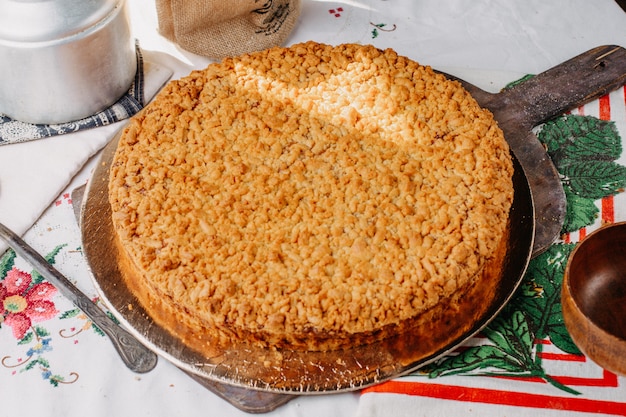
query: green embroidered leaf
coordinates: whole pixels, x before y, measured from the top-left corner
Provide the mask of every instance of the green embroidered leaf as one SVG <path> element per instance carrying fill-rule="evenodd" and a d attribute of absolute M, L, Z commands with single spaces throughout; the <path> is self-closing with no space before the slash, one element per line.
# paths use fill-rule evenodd
<path fill-rule="evenodd" d="M 599 208 L 595 205 L 595 200 L 578 196 L 571 191 L 568 187 L 564 187 L 567 202 L 566 213 L 562 230 L 563 233 L 573 232 L 591 224 L 596 220 L 599 214 Z"/>
<path fill-rule="evenodd" d="M 488 339 L 498 347 L 509 355 L 514 356 L 520 353 L 516 349 L 514 345 L 510 343 L 509 339 L 506 335 L 507 331 L 502 329 L 502 326 L 499 325 L 501 320 L 500 316 L 495 318 L 493 322 L 482 331 Z"/>
<path fill-rule="evenodd" d="M 23 338 L 16 344 L 21 345 L 22 345 L 30 343 L 33 339 L 34 337 L 34 333 L 32 332 L 27 332 Z"/>
<path fill-rule="evenodd" d="M 49 336 L 50 334 L 48 330 L 40 326 L 34 326 L 34 329 L 37 335 L 37 336 L 42 337 Z"/>
<path fill-rule="evenodd" d="M 541 298 L 536 298 L 532 298 L 524 299 L 526 301 L 522 304 L 518 304 L 514 302 L 511 304 L 516 306 L 526 313 L 531 327 L 536 331 L 537 327 L 535 318 L 543 316 L 545 307 L 545 301 Z"/>
<path fill-rule="evenodd" d="M 532 74 L 528 74 L 517 80 L 512 82 L 508 84 L 504 87 L 504 89 L 508 89 L 512 88 L 521 83 L 525 81 L 534 77 L 534 75 Z"/>
<path fill-rule="evenodd" d="M 565 326 L 561 322 L 561 325 L 551 325 L 550 338 L 551 342 L 558 348 L 564 352 L 577 355 L 582 355 L 582 353 L 572 340 L 570 335 Z"/>
<path fill-rule="evenodd" d="M 570 254 L 574 248 L 575 244 L 557 244 L 551 246 L 548 250 L 531 261 L 524 280 L 532 281 L 537 287 L 542 289 L 538 296 L 530 297 L 517 293 L 511 303 L 518 309 L 525 312 L 534 330 L 535 338 L 542 339 L 549 337 L 558 348 L 569 353 L 578 353 L 577 349 L 573 349 L 574 345 L 563 323 L 560 301 L 561 287 L 565 267 Z"/>
<path fill-rule="evenodd" d="M 377 38 L 379 34 L 378 30 L 375 28 L 371 31 L 372 39 L 373 39 Z"/>
<path fill-rule="evenodd" d="M 569 115 L 557 118 L 543 125 L 538 134 L 538 139 L 546 146 L 547 151 L 559 172 L 563 177 L 563 184 L 568 197 L 569 217 L 570 222 L 564 230 L 571 231 L 591 224 L 596 213 L 592 207 L 591 202 L 580 200 L 575 197 L 597 200 L 617 193 L 626 186 L 626 168 L 614 162 L 622 153 L 621 138 L 614 122 L 601 120 L 590 116 Z"/>
<path fill-rule="evenodd" d="M 49 253 L 45 256 L 46 261 L 50 262 L 49 263 L 53 264 L 55 263 L 55 259 L 58 254 L 67 244 L 63 244 L 57 246 Z"/>
<path fill-rule="evenodd" d="M 9 271 L 13 268 L 15 259 L 16 258 L 16 254 L 12 249 L 8 249 L 5 253 L 0 260 L 0 280 L 4 279 Z"/>
<path fill-rule="evenodd" d="M 555 297 L 560 294 L 560 282 L 562 279 L 562 271 L 559 271 L 560 260 L 564 255 L 559 251 L 554 249 L 560 245 L 553 245 L 548 250 L 531 261 L 528 267 L 524 280 L 532 281 L 541 290 L 536 297 L 523 297 L 517 294 L 512 303 L 519 308 L 518 309 L 526 312 L 535 329 L 536 337 L 541 339 L 547 336 L 545 326 L 547 322 L 547 317 L 552 314 L 552 310 L 556 302 L 561 301 Z"/>
<path fill-rule="evenodd" d="M 22 371 L 22 372 L 28 370 L 29 370 L 35 367 L 38 363 L 38 359 L 36 359 L 27 363 L 27 364 L 23 370 Z"/>
<path fill-rule="evenodd" d="M 621 139 L 614 122 L 605 121 L 589 116 L 569 115 L 557 118 L 543 125 L 538 134 L 539 140 L 546 145 L 547 151 L 559 171 L 564 167 L 572 163 L 592 161 L 615 161 L 622 153 Z"/>
<path fill-rule="evenodd" d="M 102 336 L 105 336 L 105 333 L 96 325 L 92 323 L 92 328 L 96 334 L 98 334 Z M 120 324 L 119 320 L 109 311 L 106 311 L 105 314 L 112 320 L 117 324 Z"/>
<path fill-rule="evenodd" d="M 455 356 L 447 357 L 429 370 L 429 377 L 433 378 L 448 375 L 467 374 L 478 369 L 495 369 L 512 373 L 526 373 L 533 368 L 533 343 L 534 339 L 524 314 L 519 311 L 515 311 L 510 314 L 500 314 L 483 332 L 494 345 L 485 345 L 472 347 Z"/>
<path fill-rule="evenodd" d="M 107 311 L 106 313 L 109 317 L 113 321 L 117 324 L 119 325 L 120 323 L 119 321 L 111 312 Z"/>
<path fill-rule="evenodd" d="M 619 192 L 626 186 L 626 168 L 616 163 L 622 152 L 621 138 L 614 122 L 602 120 L 589 116 L 566 115 L 545 123 L 538 133 L 538 138 L 546 147 L 548 153 L 562 177 L 567 200 L 567 211 L 563 229 L 564 233 L 574 231 L 593 223 L 599 212 L 594 201 Z"/>
<path fill-rule="evenodd" d="M 76 308 L 75 309 L 66 311 L 67 312 L 62 313 L 59 317 L 61 320 L 66 319 L 70 319 L 77 316 L 81 313 L 80 309 Z"/>
<path fill-rule="evenodd" d="M 572 162 L 569 164 L 561 167 L 561 174 L 565 177 L 564 184 L 570 187 L 571 191 L 581 197 L 595 200 L 603 198 L 610 195 L 615 195 L 626 186 L 626 167 L 620 165 L 611 161 L 588 161 L 584 162 Z"/>
<path fill-rule="evenodd" d="M 496 345 L 507 352 L 508 354 L 517 358 L 523 362 L 532 362 L 532 355 L 534 338 L 527 321 L 524 313 L 518 310 L 515 311 L 507 310 L 494 319 L 487 327 L 484 332 Z M 500 334 L 501 336 L 493 337 Z"/>
<path fill-rule="evenodd" d="M 429 372 L 429 378 L 434 378 L 446 375 L 465 374 L 477 369 L 494 368 L 499 369 L 504 371 L 515 372 L 523 371 L 519 364 L 509 355 L 498 347 L 489 345 L 471 347 L 456 356 L 450 356 L 445 358 L 442 362 L 438 363 L 434 369 Z"/>
<path fill-rule="evenodd" d="M 52 251 L 45 256 L 46 261 L 53 265 L 54 263 L 55 265 L 55 259 L 59 252 L 67 245 L 63 244 L 64 245 L 59 245 L 55 247 Z M 39 283 L 40 283 L 45 280 L 44 279 L 37 271 L 33 271 L 31 274 L 32 278 L 32 283 L 33 285 Z"/>
<path fill-rule="evenodd" d="M 58 317 L 61 319 L 66 319 L 75 317 L 81 313 L 81 310 L 77 308 L 65 312 L 63 313 Z"/>
<path fill-rule="evenodd" d="M 105 334 L 98 326 L 93 323 L 92 324 L 91 326 L 95 333 L 101 336 L 105 336 Z"/>
<path fill-rule="evenodd" d="M 22 372 L 25 371 L 30 370 L 36 366 L 38 365 L 45 369 L 49 369 L 50 365 L 48 360 L 40 356 L 36 358 L 35 358 L 28 362 L 28 363 L 22 371 Z"/>

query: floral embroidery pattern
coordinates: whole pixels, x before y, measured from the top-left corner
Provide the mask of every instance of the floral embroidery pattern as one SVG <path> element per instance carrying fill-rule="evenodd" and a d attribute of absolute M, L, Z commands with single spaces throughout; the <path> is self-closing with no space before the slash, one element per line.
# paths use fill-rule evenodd
<path fill-rule="evenodd" d="M 52 298 L 57 292 L 56 288 L 35 271 L 28 273 L 19 269 L 15 265 L 16 253 L 10 249 L 0 260 L 0 329 L 4 326 L 10 328 L 13 336 L 17 341 L 17 346 L 28 346 L 24 357 L 17 357 L 5 356 L 0 359 L 0 364 L 6 368 L 22 372 L 38 369 L 41 373 L 42 378 L 54 386 L 72 383 L 78 379 L 78 374 L 70 371 L 69 378 L 53 373 L 51 365 L 45 354 L 53 350 L 51 332 L 39 323 L 58 317 L 62 319 L 76 317 L 84 319 L 87 323 L 82 326 L 81 331 L 95 326 L 77 308 L 63 313 L 58 310 Z M 59 245 L 49 254 L 45 257 L 51 264 L 64 245 Z M 60 335 L 64 337 L 65 330 L 61 330 Z M 98 328 L 97 334 L 103 334 Z"/>
<path fill-rule="evenodd" d="M 373 28 L 371 33 L 372 37 L 372 39 L 374 39 L 378 37 L 380 31 L 385 32 L 392 32 L 396 30 L 397 28 L 396 24 L 391 25 L 390 27 L 385 23 L 380 23 L 376 24 L 370 21 L 370 25 L 374 27 Z"/>
<path fill-rule="evenodd" d="M 3 306 L 2 323 L 13 328 L 13 334 L 16 339 L 23 339 L 26 333 L 31 327 L 33 323 L 44 321 L 54 317 L 58 312 L 55 307 L 54 303 L 49 298 L 56 293 L 56 288 L 50 284 L 46 282 L 31 285 L 32 281 L 31 275 L 19 270 L 15 267 L 7 273 L 5 280 L 0 283 L 0 301 Z"/>
<path fill-rule="evenodd" d="M 345 10 L 341 7 L 336 8 L 338 9 L 329 9 L 328 12 L 336 18 L 337 18 L 341 17 L 341 13 Z"/>
<path fill-rule="evenodd" d="M 69 310 L 65 312 L 58 317 L 61 319 L 68 319 L 76 317 L 85 321 L 82 327 L 79 330 L 75 327 L 70 328 L 69 331 L 66 329 L 60 331 L 59 335 L 64 338 L 70 338 L 75 336 L 82 332 L 90 329 L 101 336 L 106 336 L 106 334 L 78 308 L 74 308 L 76 309 Z M 108 310 L 105 314 L 110 318 L 117 324 L 120 324 L 116 317 L 112 315 Z M 99 305 L 101 299 L 97 298 L 91 300 L 95 303 Z"/>

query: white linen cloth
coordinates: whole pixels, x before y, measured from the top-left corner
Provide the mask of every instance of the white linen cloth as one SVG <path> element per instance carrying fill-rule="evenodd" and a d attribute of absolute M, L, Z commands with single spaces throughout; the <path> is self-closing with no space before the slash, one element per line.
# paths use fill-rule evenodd
<path fill-rule="evenodd" d="M 470 2 L 459 0 L 304 0 L 300 21 L 287 43 L 313 40 L 335 44 L 345 42 L 371 43 L 381 48 L 390 47 L 420 62 L 450 72 L 492 92 L 524 73 L 538 73 L 591 48 L 605 44 L 626 45 L 626 14 L 611 0 L 528 0 L 524 2 L 480 0 Z M 71 380 L 75 371 L 78 376 L 74 383 L 53 388 L 34 371 L 20 373 L 20 367 L 10 368 L 24 349 L 16 346 L 7 325 L 0 330 L 0 404 L 4 414 L 17 417 L 34 415 L 93 416 L 248 416 L 209 392 L 164 360 L 150 374 L 134 375 L 123 366 L 106 339 L 86 331 L 62 344 L 57 336 L 64 329 L 58 320 L 47 325 L 56 336 L 54 349 L 47 354 L 55 371 Z M 59 194 L 83 183 L 89 176 L 89 166 L 81 171 L 82 164 L 114 135 L 113 129 L 88 145 L 70 137 L 50 139 L 64 141 L 73 158 L 66 158 L 63 150 L 52 146 L 15 148 L 10 155 L 2 155 L 9 147 L 0 148 L 0 202 L 5 189 L 16 198 L 0 206 L 0 220 L 10 225 L 24 215 L 24 205 L 37 206 L 20 228 L 25 230 Z M 266 416 L 389 416 L 394 415 L 433 416 L 455 415 L 462 416 L 525 416 L 538 413 L 535 409 L 379 393 L 362 395 L 355 393 L 298 397 Z M 174 78 L 184 75 L 190 68 L 202 68 L 210 61 L 178 49 L 158 35 L 154 7 L 149 1 L 130 1 L 133 30 L 145 51 L 160 51 L 159 61 L 174 69 Z M 25 237 L 43 253 L 48 253 L 59 242 L 66 242 L 68 248 L 79 248 L 80 244 L 70 205 L 62 204 L 50 208 Z M 74 250 L 63 254 L 58 266 L 87 293 L 96 296 L 81 255 Z M 58 190 L 22 198 L 18 194 L 47 177 L 55 178 L 47 186 Z M 20 181 L 4 183 L 5 176 L 18 172 L 24 177 Z M 571 415 L 567 412 L 540 410 L 547 415 Z M 72 308 L 57 298 L 57 309 L 62 310 Z M 577 415 L 599 415 L 592 410 Z M 65 184 L 80 171 L 67 189 Z M 18 267 L 28 270 L 21 262 Z"/>

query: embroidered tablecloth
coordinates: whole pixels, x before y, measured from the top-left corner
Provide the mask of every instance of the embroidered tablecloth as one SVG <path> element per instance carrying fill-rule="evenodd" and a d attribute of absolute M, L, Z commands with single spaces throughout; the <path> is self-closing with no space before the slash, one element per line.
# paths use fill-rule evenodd
<path fill-rule="evenodd" d="M 564 264 L 575 244 L 604 223 L 626 220 L 626 157 L 621 150 L 626 133 L 626 90 L 622 88 L 536 129 L 562 175 L 569 205 L 565 234 L 548 251 L 532 261 L 519 292 L 501 315 L 476 337 L 436 363 L 413 373 L 357 392 L 295 398 L 267 415 L 276 416 L 373 416 L 571 415 L 626 415 L 626 380 L 598 367 L 578 351 L 563 326 L 558 297 Z M 626 45 L 626 15 L 612 0 L 498 2 L 447 0 L 401 0 L 317 1 L 304 1 L 300 21 L 288 43 L 312 39 L 330 43 L 350 42 L 371 43 L 379 47 L 390 47 L 416 60 L 457 75 L 493 92 L 524 74 L 538 73 L 602 43 Z M 136 375 L 124 367 L 107 338 L 86 316 L 45 282 L 24 260 L 9 251 L 0 257 L 0 414 L 11 416 L 56 415 L 71 416 L 150 415 L 155 416 L 248 415 L 210 392 L 162 358 L 153 372 Z M 98 300 L 83 254 L 70 191 L 86 182 L 96 161 L 85 159 L 83 168 L 68 185 L 62 182 L 57 192 L 58 197 L 23 237 L 94 300 Z M 211 61 L 180 50 L 157 35 L 154 5 L 130 3 L 133 29 L 143 48 L 159 55 L 163 64 L 171 64 L 175 79 L 193 67 L 201 68 Z"/>

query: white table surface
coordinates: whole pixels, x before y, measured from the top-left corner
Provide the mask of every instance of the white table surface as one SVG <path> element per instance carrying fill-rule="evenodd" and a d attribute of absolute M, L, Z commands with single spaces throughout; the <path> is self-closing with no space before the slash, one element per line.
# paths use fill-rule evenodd
<path fill-rule="evenodd" d="M 336 44 L 346 42 L 371 43 L 381 48 L 390 47 L 419 62 L 460 75 L 488 90 L 495 91 L 521 74 L 541 72 L 593 47 L 606 44 L 626 45 L 626 15 L 613 0 L 500 0 L 352 0 L 336 1 L 304 0 L 299 23 L 288 40 L 288 44 L 311 40 Z M 153 372 L 141 375 L 132 373 L 123 366 L 106 338 L 93 331 L 86 319 L 79 315 L 40 323 L 52 337 L 51 347 L 33 344 L 18 345 L 8 325 L 2 325 L 0 333 L 0 416 L 238 416 L 247 415 L 201 387 L 164 359 Z M 267 416 L 375 416 L 408 415 L 416 416 L 473 415 L 529 416 L 538 412 L 530 403 L 528 407 L 490 405 L 477 402 L 397 395 L 390 401 L 377 402 L 375 396 L 352 392 L 332 395 L 299 396 Z M 74 221 L 69 191 L 88 180 L 94 162 L 89 151 L 76 161 L 70 175 L 49 185 L 51 199 L 40 202 L 33 212 L 36 218 L 43 213 L 24 238 L 41 252 L 47 254 L 60 245 L 56 266 L 92 297 L 97 297 L 80 250 L 80 236 Z M 158 52 L 158 62 L 173 70 L 173 78 L 184 76 L 193 68 L 204 68 L 211 60 L 181 50 L 158 35 L 155 5 L 149 0 L 129 0 L 133 30 L 144 50 Z M 28 168 L 29 161 L 45 160 L 46 147 L 54 148 L 49 138 L 47 144 L 20 148 L 14 144 L 10 152 L 0 147 L 0 164 L 3 154 L 22 157 L 26 166 L 23 187 L 39 181 L 55 164 L 33 164 Z M 56 309 L 62 312 L 73 311 L 71 304 L 60 296 L 55 296 Z M 18 258 L 15 266 L 24 272 L 32 269 Z M 541 415 L 566 415 L 561 411 L 541 409 Z M 384 28 L 395 30 L 372 33 L 375 24 L 385 24 Z M 625 398 L 624 380 L 616 380 Z M 44 358 L 47 362 L 33 363 L 33 358 Z M 62 382 L 50 384 L 56 374 Z M 328 11 L 341 9 L 338 17 Z M 5 171 L 0 184 L 9 180 Z"/>

